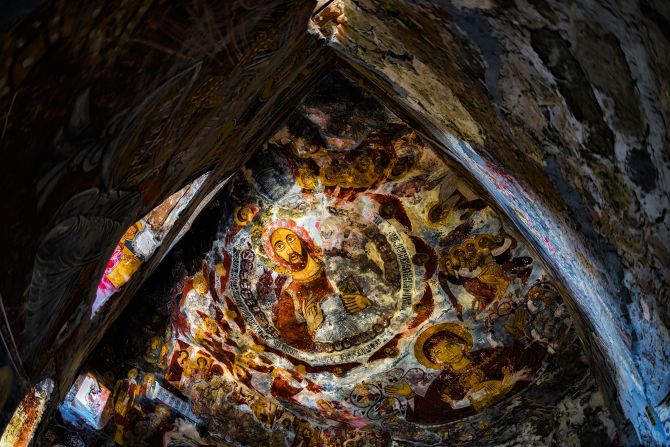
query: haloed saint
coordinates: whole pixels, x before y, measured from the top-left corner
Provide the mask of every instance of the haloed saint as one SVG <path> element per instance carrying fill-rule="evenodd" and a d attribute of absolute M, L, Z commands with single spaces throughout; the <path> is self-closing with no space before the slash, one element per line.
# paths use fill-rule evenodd
<path fill-rule="evenodd" d="M 306 229 L 296 224 L 293 220 L 282 219 L 264 227 L 262 236 L 264 249 L 269 258 L 276 263 L 273 268 L 289 276 L 289 281 L 284 284 L 272 311 L 272 321 L 284 342 L 300 350 L 309 351 L 313 350 L 315 333 L 323 324 L 325 319 L 323 306 L 324 302 L 334 296 L 338 296 L 346 312 L 350 314 L 358 313 L 372 305 L 371 300 L 361 293 L 339 290 L 332 284 L 327 275 L 322 252 L 312 239 Z"/>

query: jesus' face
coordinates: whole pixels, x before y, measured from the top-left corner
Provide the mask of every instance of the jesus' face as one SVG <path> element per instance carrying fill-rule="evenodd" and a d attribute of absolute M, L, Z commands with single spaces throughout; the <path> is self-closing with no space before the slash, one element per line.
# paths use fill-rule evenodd
<path fill-rule="evenodd" d="M 299 271 L 304 269 L 307 263 L 308 254 L 304 248 L 301 240 L 295 232 L 286 228 L 277 228 L 272 234 L 270 240 L 275 254 L 288 263 L 292 271 Z"/>

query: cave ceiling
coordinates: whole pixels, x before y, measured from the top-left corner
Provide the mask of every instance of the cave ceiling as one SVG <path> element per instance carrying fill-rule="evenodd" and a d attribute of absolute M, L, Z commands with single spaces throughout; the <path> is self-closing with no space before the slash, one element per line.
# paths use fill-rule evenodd
<path fill-rule="evenodd" d="M 510 1 L 279 0 L 75 2 L 32 1 L 1 4 L 0 87 L 0 188 L 0 247 L 5 255 L 0 277 L 0 417 L 3 445 L 86 445 L 666 445 L 670 430 L 670 291 L 669 132 L 670 9 L 661 1 Z"/>
<path fill-rule="evenodd" d="M 202 439 L 236 445 L 339 445 L 349 438 L 361 445 L 436 445 L 570 440 L 576 431 L 557 432 L 570 418 L 560 405 L 576 405 L 583 421 L 575 425 L 589 425 L 600 442 L 617 442 L 617 434 L 597 392 L 558 286 L 516 232 L 410 127 L 338 72 L 333 72 L 311 91 L 281 129 L 226 184 L 205 219 L 214 222 L 182 241 L 166 260 L 85 365 L 90 377 L 77 380 L 61 409 L 61 417 L 74 426 L 84 426 L 82 414 L 98 423 L 112 412 L 114 422 L 97 428 L 120 443 L 135 446 L 162 433 L 179 417 L 206 428 Z M 101 408 L 77 406 L 75 397 L 93 381 L 130 397 L 129 404 L 118 395 L 96 394 Z M 142 421 L 162 419 L 163 425 L 142 431 Z M 200 237 L 200 251 L 182 248 Z M 187 436 L 185 427 L 168 436 Z"/>

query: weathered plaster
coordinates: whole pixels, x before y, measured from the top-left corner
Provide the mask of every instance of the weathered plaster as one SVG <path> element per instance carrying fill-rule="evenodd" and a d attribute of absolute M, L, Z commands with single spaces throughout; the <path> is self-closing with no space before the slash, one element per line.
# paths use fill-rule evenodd
<path fill-rule="evenodd" d="M 667 59 L 657 51 L 669 42 L 657 32 L 658 23 L 668 23 L 653 5 L 630 3 L 608 6 L 595 2 L 565 4 L 510 2 L 493 5 L 482 3 L 419 2 L 413 5 L 397 2 L 345 1 L 330 43 L 355 74 L 370 79 L 382 95 L 390 94 L 403 104 L 409 114 L 424 120 L 428 131 L 445 145 L 449 153 L 476 175 L 529 235 L 533 236 L 548 262 L 558 269 L 592 328 L 586 327 L 587 344 L 601 345 L 608 366 L 617 369 L 611 393 L 622 393 L 620 404 L 644 442 L 664 442 L 663 422 L 652 425 L 645 408 L 659 411 L 670 386 L 666 317 L 668 231 L 667 138 L 664 124 L 667 114 L 667 85 L 657 67 Z M 451 120 L 450 107 L 430 101 L 435 97 L 446 98 L 455 93 L 456 105 L 464 106 L 475 125 L 466 127 L 462 120 Z M 565 263 L 561 255 L 569 251 L 582 254 L 583 262 Z M 362 25 L 367 19 L 376 21 L 374 30 Z M 467 131 L 475 126 L 481 130 L 481 136 Z M 431 88 L 422 89 L 422 75 Z"/>

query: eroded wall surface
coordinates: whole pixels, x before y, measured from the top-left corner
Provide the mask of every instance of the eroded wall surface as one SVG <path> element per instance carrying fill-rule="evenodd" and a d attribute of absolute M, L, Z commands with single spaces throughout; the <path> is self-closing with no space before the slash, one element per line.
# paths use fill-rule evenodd
<path fill-rule="evenodd" d="M 669 256 L 668 177 L 668 48 L 668 8 L 663 2 L 609 2 L 459 1 L 383 2 L 359 0 L 337 2 L 315 22 L 349 69 L 366 80 L 381 96 L 394 97 L 396 106 L 425 130 L 484 185 L 554 268 L 571 292 L 586 321 L 583 334 L 595 358 L 601 358 L 599 370 L 615 370 L 614 377 L 602 379 L 612 396 L 617 395 L 624 412 L 645 443 L 664 443 L 667 426 L 667 397 L 669 390 L 667 293 Z M 568 261 L 575 252 L 580 262 Z"/>

